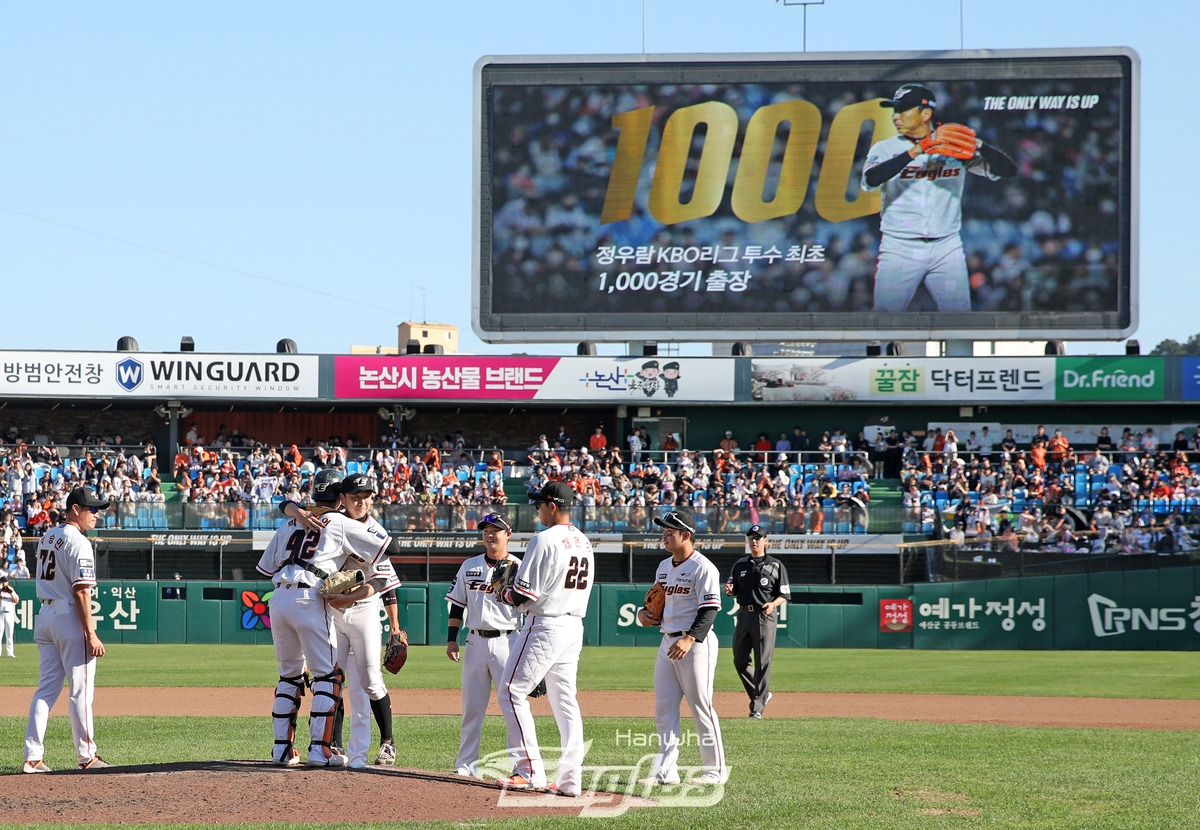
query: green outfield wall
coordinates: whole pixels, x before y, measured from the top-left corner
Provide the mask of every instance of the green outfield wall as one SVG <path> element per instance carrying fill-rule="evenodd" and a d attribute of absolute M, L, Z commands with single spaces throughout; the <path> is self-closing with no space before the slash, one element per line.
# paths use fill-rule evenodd
<path fill-rule="evenodd" d="M 792 586 L 792 602 L 780 609 L 777 646 L 804 648 L 1031 649 L 1200 650 L 1200 567 L 1191 567 L 887 586 Z M 269 600 L 270 582 L 152 581 L 101 581 L 95 589 L 92 608 L 102 640 L 112 643 L 205 643 L 270 644 Z M 654 646 L 662 635 L 636 624 L 635 615 L 648 585 L 598 584 L 593 591 L 585 623 L 585 645 Z M 400 622 L 413 645 L 444 643 L 448 616 L 447 583 L 420 583 L 398 588 Z M 32 642 L 34 619 L 39 607 L 31 579 L 12 583 L 21 598 L 17 608 L 16 642 Z M 730 646 L 738 610 L 727 596 L 715 626 L 722 646 Z"/>

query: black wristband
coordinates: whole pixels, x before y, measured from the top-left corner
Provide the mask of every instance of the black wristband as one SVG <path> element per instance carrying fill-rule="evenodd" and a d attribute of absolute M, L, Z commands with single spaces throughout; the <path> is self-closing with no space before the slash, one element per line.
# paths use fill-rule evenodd
<path fill-rule="evenodd" d="M 457 639 L 460 628 L 456 626 L 449 626 L 448 629 L 448 633 L 447 644 L 457 642 Z"/>

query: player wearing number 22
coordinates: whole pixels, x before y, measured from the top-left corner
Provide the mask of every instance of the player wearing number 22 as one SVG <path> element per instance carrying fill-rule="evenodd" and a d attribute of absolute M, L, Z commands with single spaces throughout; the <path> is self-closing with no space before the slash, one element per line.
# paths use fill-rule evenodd
<path fill-rule="evenodd" d="M 969 279 L 960 234 L 965 172 L 994 181 L 1015 175 L 1018 167 L 1000 151 L 983 143 L 970 128 L 960 124 L 933 125 L 937 104 L 932 92 L 923 86 L 907 84 L 899 88 L 892 99 L 879 102 L 881 107 L 893 109 L 892 119 L 899 135 L 872 145 L 863 168 L 861 187 L 866 191 L 883 190 L 880 211 L 881 240 L 874 290 L 874 312 L 905 312 L 923 282 L 941 312 L 971 312 Z"/>
<path fill-rule="evenodd" d="M 654 669 L 656 727 L 661 746 L 649 777 L 638 782 L 649 786 L 679 784 L 678 760 L 681 732 L 680 711 L 682 700 L 686 697 L 692 710 L 703 768 L 702 773 L 690 780 L 696 784 L 724 784 L 728 776 L 719 721 L 713 703 L 713 690 L 718 654 L 718 638 L 712 627 L 721 608 L 721 578 L 715 566 L 694 547 L 696 529 L 694 517 L 683 511 L 671 511 L 653 520 L 663 528 L 663 546 L 671 556 L 663 561 L 657 569 L 656 582 L 666 590 L 661 621 L 651 618 L 644 607 L 638 611 L 638 621 L 645 626 L 659 625 L 663 633 Z"/>
<path fill-rule="evenodd" d="M 582 787 L 582 765 L 584 750 L 583 722 L 576 695 L 576 679 L 583 638 L 583 626 L 595 574 L 593 550 L 587 536 L 569 522 L 574 491 L 563 482 L 548 482 L 535 497 L 539 522 L 547 528 L 531 538 L 512 586 L 504 590 L 500 600 L 516 606 L 527 615 L 525 627 L 513 639 L 497 699 L 506 721 L 509 750 L 515 761 L 515 774 L 500 783 L 513 788 L 543 788 L 565 796 L 580 796 Z M 527 696 L 544 677 L 549 701 L 562 741 L 558 780 L 549 785 Z"/>
<path fill-rule="evenodd" d="M 70 692 L 68 711 L 80 769 L 93 770 L 111 766 L 98 757 L 93 730 L 93 696 L 95 685 L 96 658 L 105 655 L 105 649 L 97 634 L 95 622 L 91 614 L 91 591 L 96 585 L 93 547 L 84 534 L 95 528 L 97 511 L 109 505 L 90 488 L 80 487 L 69 493 L 66 503 L 66 523 L 46 533 L 39 542 L 37 556 L 36 593 L 42 605 L 35 623 L 34 639 L 39 651 L 40 681 L 30 706 L 25 743 L 24 773 L 50 772 L 44 761 L 44 739 L 50 712 L 62 691 L 64 680 L 69 680 Z"/>

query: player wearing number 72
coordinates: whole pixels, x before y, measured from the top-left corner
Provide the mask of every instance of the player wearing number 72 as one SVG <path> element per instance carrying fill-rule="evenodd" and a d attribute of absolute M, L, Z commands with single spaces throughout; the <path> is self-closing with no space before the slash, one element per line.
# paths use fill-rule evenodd
<path fill-rule="evenodd" d="M 543 788 L 568 797 L 581 795 L 582 762 L 585 750 L 582 717 L 576 696 L 576 679 L 583 638 L 583 622 L 592 588 L 595 562 L 589 539 L 569 520 L 575 492 L 563 482 L 548 482 L 535 497 L 539 522 L 547 528 L 531 538 L 513 584 L 502 591 L 499 601 L 514 605 L 527 615 L 525 627 L 514 637 L 497 696 L 506 721 L 509 749 L 516 766 L 514 774 L 500 783 L 513 788 Z M 535 726 L 527 696 L 544 676 L 547 695 L 562 741 L 558 780 L 548 784 Z"/>
<path fill-rule="evenodd" d="M 969 278 L 960 234 L 965 173 L 970 173 L 993 181 L 1015 175 L 1018 167 L 1000 151 L 983 143 L 971 128 L 961 124 L 934 125 L 937 104 L 932 92 L 924 86 L 909 84 L 900 87 L 892 99 L 879 102 L 881 107 L 893 109 L 892 120 L 898 134 L 873 145 L 864 164 L 861 185 L 864 191 L 883 190 L 880 211 L 881 240 L 874 290 L 874 312 L 905 312 L 922 282 L 942 312 L 971 312 Z"/>

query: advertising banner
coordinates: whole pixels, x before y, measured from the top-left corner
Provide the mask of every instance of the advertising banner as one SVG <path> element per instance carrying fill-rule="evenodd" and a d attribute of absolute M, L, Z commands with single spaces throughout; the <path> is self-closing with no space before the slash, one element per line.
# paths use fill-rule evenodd
<path fill-rule="evenodd" d="M 1057 399 L 1063 401 L 1160 401 L 1164 399 L 1164 358 L 1158 357 L 1093 356 L 1089 357 L 1056 357 Z"/>
<path fill-rule="evenodd" d="M 693 402 L 725 402 L 734 400 L 736 362 L 733 358 L 621 357 L 431 356 L 341 356 L 335 358 L 335 393 L 338 399 L 531 400 L 610 403 Z"/>
<path fill-rule="evenodd" d="M 0 351 L 0 396 L 152 398 L 243 398 L 288 400 L 319 397 L 319 358 L 315 355 L 160 353 L 126 352 L 42 352 Z"/>
<path fill-rule="evenodd" d="M 1200 400 L 1200 357 L 1182 357 L 1182 399 L 1191 401 Z"/>
<path fill-rule="evenodd" d="M 983 401 L 1051 401 L 1055 399 L 1055 358 L 926 358 L 918 357 L 874 358 L 755 358 L 752 362 L 752 400 L 768 402 L 817 401 Z"/>
<path fill-rule="evenodd" d="M 1130 49 L 931 55 L 912 53 L 796 56 L 587 58 L 573 57 L 486 58 L 477 64 L 477 330 L 485 340 L 564 340 L 564 332 L 613 341 L 675 329 L 723 339 L 770 339 L 803 330 L 812 339 L 843 339 L 848 331 L 874 330 L 882 340 L 908 333 L 990 331 L 993 337 L 1113 337 L 1135 325 L 1133 240 L 1138 56 Z M 939 147 L 937 129 L 966 136 L 960 150 Z M 907 153 L 917 140 L 930 145 L 914 158 Z"/>

